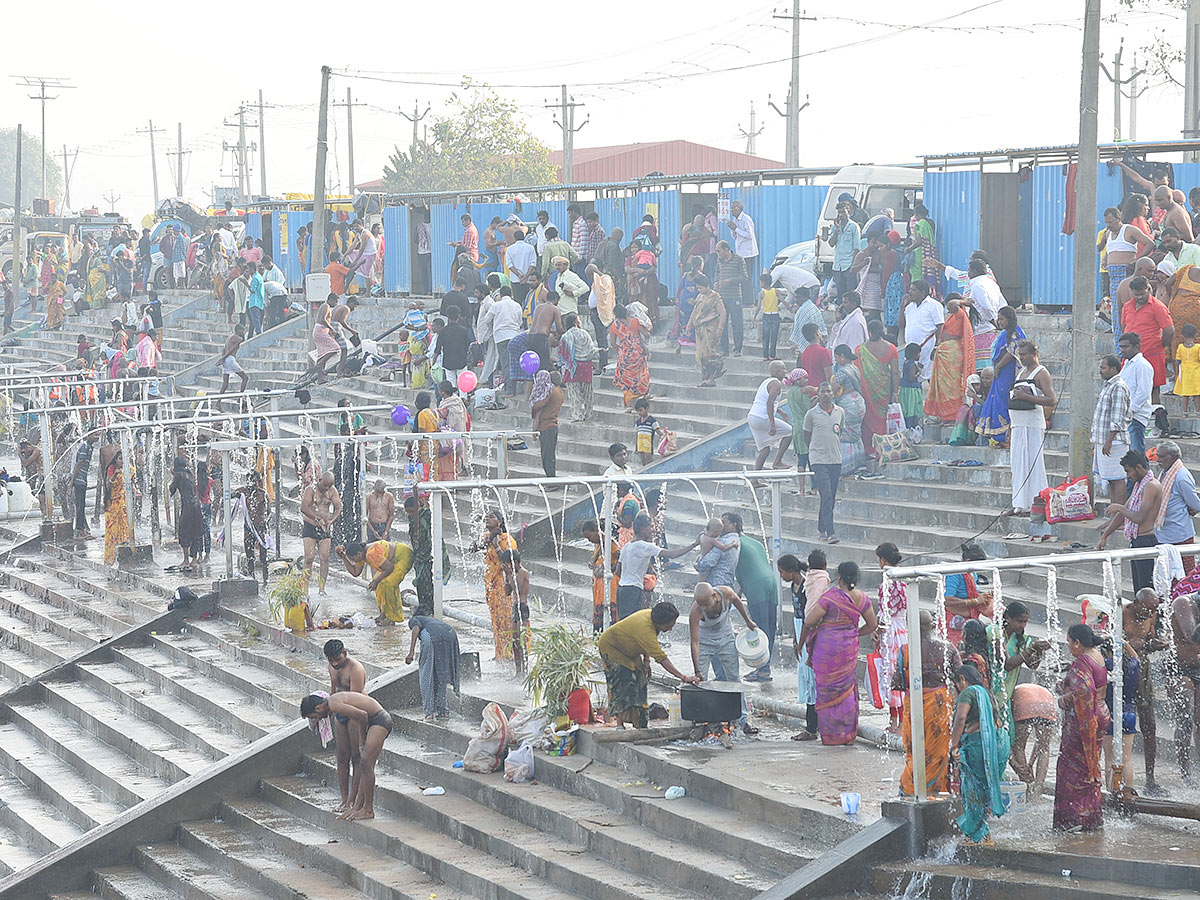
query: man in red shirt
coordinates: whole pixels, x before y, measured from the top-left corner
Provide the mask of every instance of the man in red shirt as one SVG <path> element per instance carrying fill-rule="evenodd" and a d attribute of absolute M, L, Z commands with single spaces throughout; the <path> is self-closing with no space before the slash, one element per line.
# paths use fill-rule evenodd
<path fill-rule="evenodd" d="M 1139 276 L 1132 279 L 1129 285 L 1133 297 L 1122 306 L 1120 320 L 1122 332 L 1136 332 L 1141 340 L 1142 354 L 1153 367 L 1154 374 L 1151 401 L 1154 405 L 1160 403 L 1160 387 L 1166 383 L 1166 348 L 1172 344 L 1175 332 L 1173 321 L 1167 308 L 1163 303 L 1151 295 L 1149 282 L 1145 277 Z"/>
<path fill-rule="evenodd" d="M 340 296 L 345 294 L 347 275 L 351 270 L 341 263 L 341 254 L 337 251 L 333 251 L 330 255 L 330 261 L 324 270 L 330 277 L 330 288 L 331 292 Z"/>
<path fill-rule="evenodd" d="M 809 344 L 799 356 L 799 366 L 808 373 L 810 384 L 819 385 L 827 380 L 833 366 L 833 360 L 829 350 L 821 342 L 821 336 L 818 331 L 815 323 L 809 322 L 802 327 L 802 335 Z"/>

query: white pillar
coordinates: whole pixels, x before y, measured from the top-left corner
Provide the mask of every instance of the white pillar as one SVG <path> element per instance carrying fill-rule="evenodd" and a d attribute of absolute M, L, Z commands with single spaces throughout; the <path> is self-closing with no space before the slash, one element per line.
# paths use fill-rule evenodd
<path fill-rule="evenodd" d="M 925 745 L 925 726 L 923 712 L 923 692 L 922 659 L 920 632 L 920 606 L 914 594 L 914 600 L 907 605 L 908 633 L 908 651 L 909 699 L 914 787 L 916 800 L 922 802 L 928 800 Z M 888 597 L 888 580 L 885 576 L 883 597 Z M 881 690 L 889 690 L 890 686 L 881 686 Z"/>
<path fill-rule="evenodd" d="M 435 618 L 443 618 L 444 586 L 443 556 L 442 552 L 443 536 L 443 493 L 436 489 L 431 492 L 431 530 L 433 593 L 434 613 Z"/>
<path fill-rule="evenodd" d="M 230 486 L 232 457 L 232 452 L 224 452 L 222 462 L 222 501 L 224 513 L 224 545 L 226 564 L 226 579 L 231 580 L 234 576 L 234 565 L 232 527 L 231 492 Z"/>
<path fill-rule="evenodd" d="M 132 465 L 132 454 L 133 446 L 132 435 L 129 429 L 122 429 L 120 439 L 122 450 L 124 485 L 132 546 L 137 546 L 135 527 L 136 525 L 133 490 Z"/>
<path fill-rule="evenodd" d="M 46 508 L 48 512 L 47 520 L 51 522 L 55 520 L 54 500 L 53 491 L 54 479 L 52 475 L 53 469 L 53 454 L 51 430 L 49 426 L 50 417 L 49 413 L 40 413 L 39 422 L 41 437 L 41 455 Z"/>

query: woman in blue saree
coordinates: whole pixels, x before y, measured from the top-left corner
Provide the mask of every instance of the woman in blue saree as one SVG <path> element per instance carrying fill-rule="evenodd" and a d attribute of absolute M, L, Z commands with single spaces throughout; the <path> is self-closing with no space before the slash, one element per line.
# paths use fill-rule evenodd
<path fill-rule="evenodd" d="M 973 665 L 964 665 L 957 670 L 956 679 L 959 693 L 951 737 L 951 753 L 959 768 L 963 810 L 956 820 L 958 827 L 969 840 L 978 844 L 992 844 L 987 820 L 990 815 L 1001 816 L 1006 811 L 1007 803 L 1001 792 L 1001 783 L 1010 752 L 1010 736 L 997 713 L 991 694 L 984 685 L 982 676 Z"/>
<path fill-rule="evenodd" d="M 693 256 L 686 271 L 681 278 L 677 293 L 676 316 L 667 337 L 668 341 L 676 342 L 676 355 L 681 355 L 683 347 L 694 348 L 695 344 L 694 334 L 687 329 L 694 307 L 694 301 L 698 293 L 698 287 L 694 280 L 696 276 L 703 273 L 703 259 L 698 256 Z"/>
<path fill-rule="evenodd" d="M 1010 422 L 1009 400 L 1017 369 L 1016 344 L 1025 339 L 1025 334 L 1019 326 L 1015 310 L 1006 306 L 999 310 L 996 317 L 998 331 L 992 346 L 991 363 L 994 373 L 992 385 L 984 402 L 975 428 L 976 433 L 988 437 L 991 446 L 1004 449 L 1008 445 Z"/>

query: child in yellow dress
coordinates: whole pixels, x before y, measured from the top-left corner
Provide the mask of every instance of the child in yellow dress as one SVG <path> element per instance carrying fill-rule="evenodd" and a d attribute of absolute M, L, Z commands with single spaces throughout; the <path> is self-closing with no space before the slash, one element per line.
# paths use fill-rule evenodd
<path fill-rule="evenodd" d="M 1189 323 L 1182 326 L 1181 332 L 1182 340 L 1176 351 L 1177 368 L 1174 391 L 1175 395 L 1183 398 L 1182 414 L 1187 415 L 1190 407 L 1200 414 L 1200 344 L 1197 344 L 1197 326 Z"/>

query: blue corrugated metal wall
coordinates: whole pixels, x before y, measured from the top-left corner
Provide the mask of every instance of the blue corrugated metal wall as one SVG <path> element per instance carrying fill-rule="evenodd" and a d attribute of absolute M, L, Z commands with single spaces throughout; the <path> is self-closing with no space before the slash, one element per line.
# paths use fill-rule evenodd
<path fill-rule="evenodd" d="M 411 288 L 411 263 L 410 210 L 406 205 L 397 207 L 386 207 L 383 212 L 384 258 L 384 289 L 388 292 L 409 292 Z"/>
<path fill-rule="evenodd" d="M 1019 219 L 1018 228 L 1021 269 L 1022 296 L 1027 299 L 1031 297 L 1032 285 L 1032 187 L 1033 183 L 1032 176 L 1018 181 L 1018 213 Z"/>
<path fill-rule="evenodd" d="M 939 257 L 943 263 L 961 269 L 965 268 L 971 252 L 980 248 L 980 221 L 981 203 L 980 172 L 976 170 L 956 170 L 947 172 L 925 172 L 923 201 L 936 225 Z"/>
<path fill-rule="evenodd" d="M 257 240 L 262 238 L 262 215 L 252 213 L 245 216 L 245 236 Z"/>
<path fill-rule="evenodd" d="M 1030 190 L 1031 230 L 1029 237 L 1031 270 L 1030 279 L 1030 296 L 1035 304 L 1068 306 L 1072 303 L 1073 280 L 1073 260 L 1075 235 L 1063 235 L 1062 228 L 1066 212 L 1066 165 L 1035 166 Z M 1106 207 L 1119 205 L 1122 195 L 1120 171 L 1110 175 L 1106 166 L 1100 166 L 1097 196 L 1097 221 L 1088 226 L 1077 222 L 1077 233 L 1082 233 L 1088 241 L 1094 240 L 1103 225 L 1103 211 Z"/>
<path fill-rule="evenodd" d="M 290 290 L 302 290 L 304 283 L 304 274 L 301 270 L 296 241 L 299 227 L 312 225 L 312 212 L 283 212 L 277 211 L 272 214 L 272 223 L 274 242 L 277 249 L 282 245 L 282 229 L 286 228 L 286 252 L 277 253 L 276 262 L 284 272 Z"/>
<path fill-rule="evenodd" d="M 764 271 L 769 267 L 780 250 L 792 244 L 815 239 L 818 219 L 828 191 L 827 185 L 763 185 L 728 189 L 731 200 L 740 200 L 755 224 L 760 253 L 759 266 Z M 731 233 L 725 223 L 721 221 L 719 235 L 721 239 L 730 240 Z"/>
<path fill-rule="evenodd" d="M 454 252 L 448 243 L 460 241 L 462 234 L 461 216 L 465 211 L 470 213 L 480 233 L 480 242 L 482 251 L 482 234 L 493 216 L 505 218 L 515 211 L 526 222 L 535 221 L 538 210 L 544 209 L 549 213 L 551 222 L 563 232 L 567 227 L 566 200 L 517 203 L 435 204 L 431 206 L 431 246 L 433 286 L 434 293 L 443 293 L 449 289 L 449 274 Z"/>

